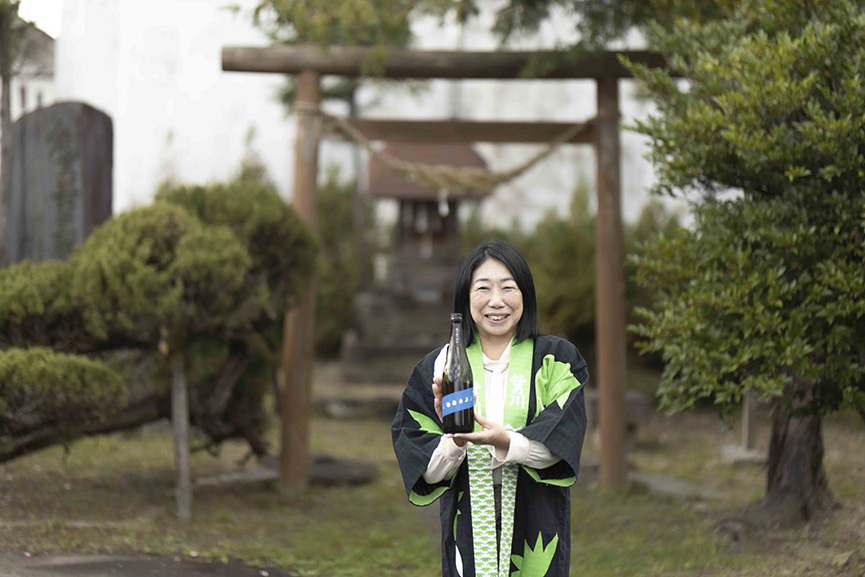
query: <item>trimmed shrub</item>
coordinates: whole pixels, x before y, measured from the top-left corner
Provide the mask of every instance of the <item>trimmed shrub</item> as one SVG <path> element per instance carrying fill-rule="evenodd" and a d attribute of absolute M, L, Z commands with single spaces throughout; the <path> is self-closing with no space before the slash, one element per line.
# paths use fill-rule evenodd
<path fill-rule="evenodd" d="M 99 419 L 122 408 L 127 400 L 126 388 L 120 375 L 100 362 L 80 356 L 58 353 L 42 346 L 26 349 L 13 348 L 0 352 L 0 446 L 4 443 L 10 435 L 19 435 L 39 427 L 54 427 L 72 432 L 87 422 Z"/>

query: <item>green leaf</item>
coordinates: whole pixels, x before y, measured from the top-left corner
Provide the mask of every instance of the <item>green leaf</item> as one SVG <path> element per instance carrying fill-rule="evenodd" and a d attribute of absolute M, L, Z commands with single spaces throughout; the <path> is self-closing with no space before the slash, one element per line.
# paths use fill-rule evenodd
<path fill-rule="evenodd" d="M 443 431 L 439 425 L 432 419 L 422 413 L 414 411 L 409 409 L 408 412 L 418 424 L 422 432 L 436 434 L 442 435 Z"/>

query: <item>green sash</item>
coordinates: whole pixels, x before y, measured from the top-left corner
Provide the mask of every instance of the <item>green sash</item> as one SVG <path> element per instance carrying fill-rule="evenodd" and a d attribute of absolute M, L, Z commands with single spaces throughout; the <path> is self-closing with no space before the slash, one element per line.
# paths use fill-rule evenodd
<path fill-rule="evenodd" d="M 515 505 L 518 465 L 502 465 L 502 506 L 501 547 L 497 548 L 496 537 L 495 508 L 492 472 L 490 468 L 490 453 L 486 447 L 469 443 L 467 453 L 469 469 L 469 491 L 472 520 L 472 531 L 476 577 L 505 577 L 509 575 L 513 533 L 513 520 Z M 509 431 L 516 431 L 526 425 L 528 412 L 533 350 L 533 339 L 528 339 L 518 344 L 512 344 L 507 375 L 505 379 L 504 428 Z M 474 409 L 485 418 L 485 377 L 482 350 L 478 339 L 467 350 L 478 400 Z M 475 429 L 480 431 L 480 427 L 476 422 Z M 497 559 L 496 549 L 500 549 Z"/>

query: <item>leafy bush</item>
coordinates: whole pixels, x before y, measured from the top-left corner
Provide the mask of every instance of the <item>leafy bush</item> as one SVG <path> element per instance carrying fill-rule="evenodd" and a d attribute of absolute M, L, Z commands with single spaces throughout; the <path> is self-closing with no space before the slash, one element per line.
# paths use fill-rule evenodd
<path fill-rule="evenodd" d="M 166 326 L 167 320 L 178 315 L 184 286 L 170 272 L 179 244 L 184 236 L 199 229 L 202 225 L 184 210 L 163 203 L 132 210 L 111 219 L 96 229 L 86 242 L 74 252 L 69 264 L 73 267 L 71 296 L 74 303 L 82 309 L 87 331 L 100 340 L 116 339 L 121 335 L 141 344 L 158 342 L 161 328 Z"/>
<path fill-rule="evenodd" d="M 54 346 L 62 350 L 72 350 L 77 345 L 84 345 L 92 339 L 85 330 L 81 307 L 76 305 L 71 298 L 72 269 L 66 262 L 50 261 L 36 264 L 25 261 L 0 270 L 0 344 L 0 348 L 31 346 Z"/>
<path fill-rule="evenodd" d="M 227 226 L 247 248 L 252 261 L 248 273 L 253 282 L 265 281 L 273 305 L 283 307 L 285 299 L 298 297 L 307 287 L 317 252 L 317 244 L 313 235 L 291 206 L 278 195 L 274 188 L 261 180 L 241 177 L 231 182 L 206 186 L 178 186 L 162 190 L 156 196 L 157 202 L 164 202 L 181 207 L 207 225 Z"/>
<path fill-rule="evenodd" d="M 11 348 L 0 352 L 0 446 L 9 435 L 26 433 L 34 427 L 47 425 L 72 432 L 82 423 L 119 410 L 126 401 L 126 390 L 121 376 L 101 363 L 81 356 L 58 353 L 42 346 L 28 349 Z"/>
<path fill-rule="evenodd" d="M 16 368 L 0 391 L 0 402 L 19 414 L 29 401 L 22 393 L 29 385 L 43 409 L 27 416 L 32 426 L 52 427 L 54 408 L 64 406 L 75 410 L 79 426 L 100 417 L 99 411 L 118 408 L 107 400 L 125 400 L 124 379 L 100 361 L 58 353 L 96 354 L 127 377 L 136 380 L 136 402 L 150 400 L 158 413 L 166 411 L 168 369 L 160 352 L 183 352 L 191 376 L 189 380 L 193 419 L 215 441 L 239 435 L 250 441 L 257 453 L 265 449 L 260 437 L 264 420 L 262 397 L 272 386 L 280 356 L 283 318 L 290 302 L 308 286 L 317 248 L 312 233 L 271 187 L 249 178 L 240 178 L 230 183 L 201 187 L 177 186 L 160 191 L 154 204 L 118 215 L 100 226 L 67 262 L 22 263 L 0 271 L 0 348 L 50 346 L 56 350 L 26 349 L 9 358 Z M 115 356 L 131 348 L 139 351 L 133 366 L 146 368 L 147 374 L 132 370 Z M 20 355 L 30 354 L 39 370 L 21 370 Z M 6 446 L 26 439 L 3 439 Z M 157 361 L 141 363 L 141 354 Z M 21 447 L 0 456 L 21 453 Z"/>
<path fill-rule="evenodd" d="M 589 192 L 583 181 L 573 192 L 568 216 L 562 217 L 551 209 L 537 225 L 529 240 L 525 256 L 531 267 L 536 285 L 539 319 L 544 331 L 565 336 L 578 342 L 590 339 L 594 333 L 595 303 L 595 217 L 589 210 Z"/>

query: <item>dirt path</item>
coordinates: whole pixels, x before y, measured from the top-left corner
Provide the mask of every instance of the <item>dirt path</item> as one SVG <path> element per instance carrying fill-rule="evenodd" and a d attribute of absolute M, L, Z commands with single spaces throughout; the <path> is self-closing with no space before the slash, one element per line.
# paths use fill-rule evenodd
<path fill-rule="evenodd" d="M 238 562 L 222 563 L 212 563 L 180 558 L 166 558 L 142 556 L 41 556 L 27 557 L 21 554 L 0 553 L 0 577 L 291 577 L 297 574 L 284 569 L 265 569 L 249 567 Z"/>

